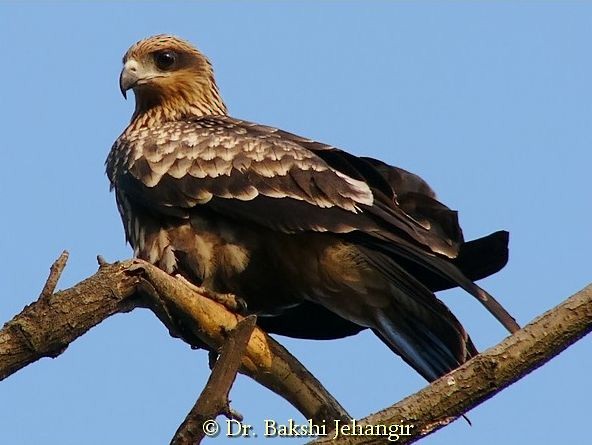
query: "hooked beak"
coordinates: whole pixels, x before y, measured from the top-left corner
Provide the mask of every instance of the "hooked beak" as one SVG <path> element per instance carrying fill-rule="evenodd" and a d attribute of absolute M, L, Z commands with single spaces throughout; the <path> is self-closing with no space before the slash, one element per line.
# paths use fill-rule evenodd
<path fill-rule="evenodd" d="M 135 60 L 131 59 L 125 63 L 123 68 L 121 72 L 119 80 L 120 90 L 124 98 L 127 99 L 127 94 L 126 94 L 128 90 L 134 88 L 137 84 L 140 79 L 139 71 L 139 64 Z"/>

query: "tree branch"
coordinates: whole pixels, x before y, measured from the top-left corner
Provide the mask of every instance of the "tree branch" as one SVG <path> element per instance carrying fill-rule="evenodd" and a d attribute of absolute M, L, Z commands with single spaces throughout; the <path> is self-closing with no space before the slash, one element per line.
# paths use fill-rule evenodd
<path fill-rule="evenodd" d="M 464 365 L 389 408 L 360 420 L 357 425 L 363 430 L 368 425 L 378 425 L 387 426 L 386 433 L 389 425 L 413 425 L 410 435 L 401 435 L 398 439 L 397 444 L 407 444 L 412 443 L 447 425 L 469 410 L 477 406 L 553 358 L 592 330 L 592 285 L 590 285 L 536 319 L 521 330 L 500 343 L 475 357 Z M 316 440 L 314 444 L 338 444 L 342 445 L 365 444 L 381 444 L 385 442 L 385 433 L 378 435 L 340 435 L 334 439 L 332 435 Z"/>
<path fill-rule="evenodd" d="M 192 445 L 200 443 L 205 436 L 204 426 L 206 421 L 213 420 L 219 415 L 226 415 L 230 420 L 237 417 L 231 410 L 228 396 L 235 379 L 250 338 L 256 323 L 256 316 L 249 316 L 239 322 L 226 341 L 205 387 L 194 406 L 177 431 L 170 445 Z"/>
<path fill-rule="evenodd" d="M 328 419 L 348 419 L 349 415 L 308 370 L 282 346 L 260 329 L 256 327 L 249 342 L 240 371 L 287 400 L 302 413 L 304 417 L 318 423 Z M 222 346 L 225 340 L 224 332 L 232 330 L 243 317 L 229 311 L 219 303 L 203 297 L 185 285 L 182 281 L 174 279 L 161 270 L 145 262 L 136 260 L 142 270 L 144 276 L 155 292 L 148 292 L 151 297 L 149 306 L 169 329 L 174 337 L 180 334 L 185 341 L 195 346 L 205 343 L 211 348 L 217 350 Z"/>
<path fill-rule="evenodd" d="M 54 292 L 58 281 L 66 265 L 69 256 L 68 252 L 64 250 L 58 258 L 52 265 L 50 268 L 50 273 L 42 290 L 39 299 L 46 299 L 50 297 Z"/>
<path fill-rule="evenodd" d="M 150 307 L 175 336 L 179 336 L 193 346 L 206 346 L 210 351 L 219 350 L 226 340 L 226 333 L 232 331 L 243 318 L 227 310 L 224 306 L 201 295 L 180 281 L 148 263 L 138 260 L 112 264 L 103 263 L 96 274 L 69 289 L 52 294 L 66 259 L 64 255 L 54 265 L 38 301 L 26 307 L 0 330 L 0 380 L 42 357 L 57 357 L 74 340 L 111 315 L 141 307 Z M 357 427 L 332 439 L 333 433 L 314 443 L 365 444 L 384 443 L 386 432 L 399 433 L 398 443 L 411 443 L 446 425 L 543 364 L 592 330 L 592 284 L 540 317 L 518 332 L 427 387 L 393 406 L 359 421 Z M 334 425 L 350 425 L 346 412 L 305 368 L 280 345 L 256 327 L 247 343 L 239 372 L 244 373 L 288 400 L 307 418 L 316 423 L 324 421 Z M 410 436 L 404 435 L 405 430 L 388 428 L 402 424 L 413 425 Z M 369 425 L 382 426 L 382 430 L 363 429 Z M 366 431 L 361 435 L 351 435 L 352 431 Z M 367 431 L 383 431 L 373 435 Z"/>
<path fill-rule="evenodd" d="M 106 318 L 116 313 L 127 312 L 137 307 L 150 307 L 169 328 L 172 335 L 179 336 L 192 345 L 201 347 L 205 344 L 211 350 L 219 350 L 226 340 L 225 333 L 233 330 L 243 317 L 232 313 L 223 306 L 197 293 L 180 281 L 148 263 L 140 260 L 134 260 L 121 263 L 107 264 L 103 262 L 96 274 L 68 289 L 43 298 L 26 307 L 0 330 L 0 381 L 27 365 L 43 357 L 58 357 L 70 343 Z M 240 371 L 283 397 L 295 406 L 305 417 L 317 422 L 327 419 L 346 419 L 349 415 L 308 370 L 293 357 L 289 352 L 257 327 L 248 344 Z"/>
<path fill-rule="evenodd" d="M 139 304 L 132 297 L 135 293 L 135 287 L 139 281 L 138 277 L 125 273 L 127 263 L 116 263 L 102 266 L 96 274 L 73 287 L 46 297 L 42 296 L 38 301 L 25 307 L 22 312 L 4 325 L 0 332 L 0 381 L 27 365 L 44 357 L 54 358 L 63 353 L 69 344 L 108 317 L 117 313 L 130 311 Z"/>

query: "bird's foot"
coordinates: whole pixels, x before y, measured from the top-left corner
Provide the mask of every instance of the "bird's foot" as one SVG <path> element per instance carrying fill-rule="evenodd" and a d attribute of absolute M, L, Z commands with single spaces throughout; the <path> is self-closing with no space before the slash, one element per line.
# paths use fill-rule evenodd
<path fill-rule="evenodd" d="M 247 315 L 247 303 L 241 298 L 229 293 L 218 293 L 204 287 L 197 286 L 189 281 L 181 275 L 177 273 L 176 277 L 188 287 L 200 294 L 208 298 L 221 304 L 231 311 L 243 315 Z"/>

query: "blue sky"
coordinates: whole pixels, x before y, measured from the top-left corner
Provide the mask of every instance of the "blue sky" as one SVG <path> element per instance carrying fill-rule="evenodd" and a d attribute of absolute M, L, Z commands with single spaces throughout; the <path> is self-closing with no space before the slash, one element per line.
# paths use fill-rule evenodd
<path fill-rule="evenodd" d="M 0 221 L 0 321 L 6 321 L 37 297 L 53 260 L 66 248 L 72 255 L 59 287 L 66 288 L 95 272 L 97 253 L 113 261 L 131 256 L 102 165 L 111 145 L 129 121 L 134 102 L 122 99 L 117 83 L 123 53 L 134 41 L 156 33 L 172 33 L 192 41 L 212 59 L 221 90 L 233 116 L 272 125 L 332 144 L 359 155 L 371 155 L 420 174 L 434 186 L 443 202 L 458 210 L 467 239 L 505 228 L 511 232 L 511 260 L 503 272 L 481 282 L 524 324 L 592 281 L 590 259 L 592 206 L 589 197 L 592 133 L 592 4 L 583 2 L 417 3 L 358 2 L 342 3 L 201 2 L 103 3 L 99 4 L 2 2 L 0 6 L 0 100 L 2 217 Z M 151 313 L 141 310 L 111 318 L 72 345 L 56 360 L 45 359 L 0 382 L 0 443 L 29 444 L 167 443 L 204 385 L 208 374 L 206 354 L 173 339 Z M 586 443 L 592 366 L 592 344 L 587 337 L 548 364 L 468 414 L 474 426 L 459 421 L 422 442 L 426 444 Z M 425 382 L 369 332 L 347 339 L 325 343 L 279 338 L 322 381 L 353 416 L 361 417 L 391 404 L 425 386 Z M 303 419 L 283 400 L 240 375 L 231 393 L 232 404 L 258 430 L 265 420 Z M 440 294 L 459 317 L 481 350 L 498 343 L 506 335 L 501 326 L 467 295 L 457 290 Z M 227 443 L 222 437 L 208 443 Z"/>

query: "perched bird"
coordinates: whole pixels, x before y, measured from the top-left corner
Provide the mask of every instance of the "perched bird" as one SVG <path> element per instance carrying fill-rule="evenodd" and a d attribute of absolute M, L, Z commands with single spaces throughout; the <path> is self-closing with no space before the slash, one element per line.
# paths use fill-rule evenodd
<path fill-rule="evenodd" d="M 486 292 L 472 282 L 500 270 L 507 261 L 507 232 L 498 232 L 481 239 L 465 243 L 456 213 L 437 201 L 431 188 L 418 176 L 370 158 L 357 157 L 336 148 L 274 128 L 229 117 L 207 58 L 189 43 L 174 36 L 158 35 L 135 43 L 124 56 L 120 82 L 121 93 L 133 89 L 137 103 L 130 124 L 112 147 L 106 165 L 128 240 L 137 256 L 216 293 L 232 293 L 245 302 L 249 312 L 259 314 L 259 325 L 271 332 L 306 338 L 338 338 L 369 328 L 389 347 L 429 381 L 446 374 L 478 352 L 459 321 L 433 292 L 459 285 L 485 305 L 511 332 L 520 329 L 512 317 Z"/>

